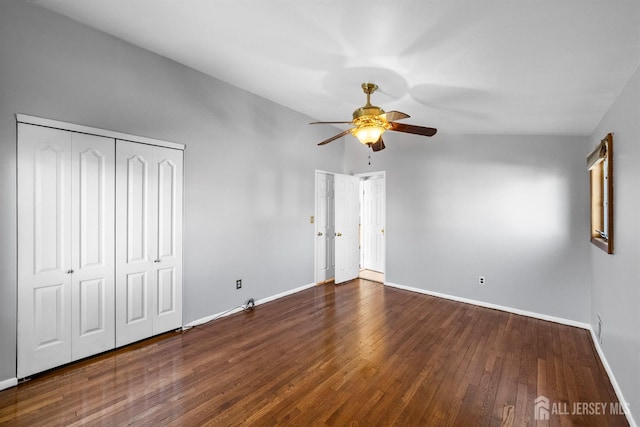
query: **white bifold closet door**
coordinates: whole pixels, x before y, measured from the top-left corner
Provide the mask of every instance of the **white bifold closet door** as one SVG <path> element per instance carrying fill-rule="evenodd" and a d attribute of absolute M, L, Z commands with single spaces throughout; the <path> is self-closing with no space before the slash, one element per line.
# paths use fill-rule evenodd
<path fill-rule="evenodd" d="M 116 191 L 118 195 L 116 202 L 116 345 L 120 346 L 182 326 L 182 204 L 183 152 L 179 150 L 118 140 L 116 154 Z"/>
<path fill-rule="evenodd" d="M 115 144 L 114 139 L 24 124 L 18 126 L 18 357 L 17 374 L 20 378 L 94 354 L 113 348 L 115 343 L 114 300 L 114 178 Z"/>

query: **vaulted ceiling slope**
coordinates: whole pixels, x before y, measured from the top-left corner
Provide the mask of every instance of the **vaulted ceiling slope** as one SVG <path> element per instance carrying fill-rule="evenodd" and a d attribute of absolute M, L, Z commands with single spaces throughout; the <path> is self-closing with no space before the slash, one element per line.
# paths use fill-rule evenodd
<path fill-rule="evenodd" d="M 400 110 L 412 115 L 411 123 L 435 127 L 449 133 L 590 135 L 640 63 L 640 1 L 634 0 L 384 0 L 88 0 L 32 0 L 39 5 L 320 120 L 345 120 L 364 101 L 360 83 L 374 81 L 380 88 L 371 101 L 387 110 Z"/>

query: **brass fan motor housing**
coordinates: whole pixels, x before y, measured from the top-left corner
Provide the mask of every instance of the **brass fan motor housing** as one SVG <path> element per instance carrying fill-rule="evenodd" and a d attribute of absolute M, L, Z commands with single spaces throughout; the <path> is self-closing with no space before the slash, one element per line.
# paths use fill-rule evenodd
<path fill-rule="evenodd" d="M 366 105 L 357 109 L 353 113 L 353 124 L 358 128 L 365 126 L 378 126 L 388 130 L 391 126 L 383 115 L 386 112 L 380 107 L 371 105 L 370 100 L 370 95 L 379 87 L 373 83 L 363 83 L 361 86 L 364 92 L 367 96 L 367 101 Z"/>
<path fill-rule="evenodd" d="M 353 112 L 353 119 L 355 120 L 361 117 L 366 116 L 378 116 L 382 114 L 384 114 L 384 110 L 379 107 L 370 105 L 366 105 L 357 109 Z"/>
<path fill-rule="evenodd" d="M 358 109 L 353 112 L 353 124 L 355 127 L 354 131 L 362 127 L 367 127 L 371 126 L 380 127 L 385 129 L 390 129 L 391 125 L 384 116 L 384 110 L 375 106 L 365 106 Z"/>

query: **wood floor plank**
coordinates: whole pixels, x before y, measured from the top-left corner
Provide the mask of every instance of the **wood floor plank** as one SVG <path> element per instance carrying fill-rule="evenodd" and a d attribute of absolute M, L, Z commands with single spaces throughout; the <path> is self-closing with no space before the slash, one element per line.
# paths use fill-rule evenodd
<path fill-rule="evenodd" d="M 354 425 L 466 425 L 506 426 L 535 425 L 534 400 L 542 395 L 561 408 L 592 402 L 618 404 L 615 393 L 599 360 L 588 331 L 513 314 L 396 289 L 362 279 L 338 286 L 327 283 L 257 307 L 253 311 L 234 314 L 180 333 L 169 333 L 48 372 L 0 393 L 0 425 L 153 425 L 157 426 L 218 425 Z M 548 425 L 628 426 L 625 416 L 618 414 L 551 413 Z"/>

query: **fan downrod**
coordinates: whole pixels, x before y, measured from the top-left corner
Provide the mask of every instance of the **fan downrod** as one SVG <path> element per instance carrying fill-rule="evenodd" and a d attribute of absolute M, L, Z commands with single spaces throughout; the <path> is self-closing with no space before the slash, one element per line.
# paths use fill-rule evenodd
<path fill-rule="evenodd" d="M 361 86 L 364 92 L 367 96 L 367 102 L 366 107 L 371 106 L 370 101 L 370 95 L 375 92 L 378 88 L 377 84 L 372 83 L 368 83 L 364 82 Z"/>
<path fill-rule="evenodd" d="M 370 118 L 372 120 L 381 121 L 385 121 L 387 120 L 378 119 L 377 116 L 379 116 L 385 112 L 384 110 L 377 106 L 372 105 L 370 101 L 370 95 L 379 87 L 373 83 L 368 83 L 364 82 L 361 86 L 363 90 L 367 97 L 367 101 L 365 105 L 357 109 L 353 113 L 354 124 L 357 128 L 364 124 L 359 122 L 360 118 Z M 381 126 L 387 127 L 385 123 L 380 123 Z"/>

